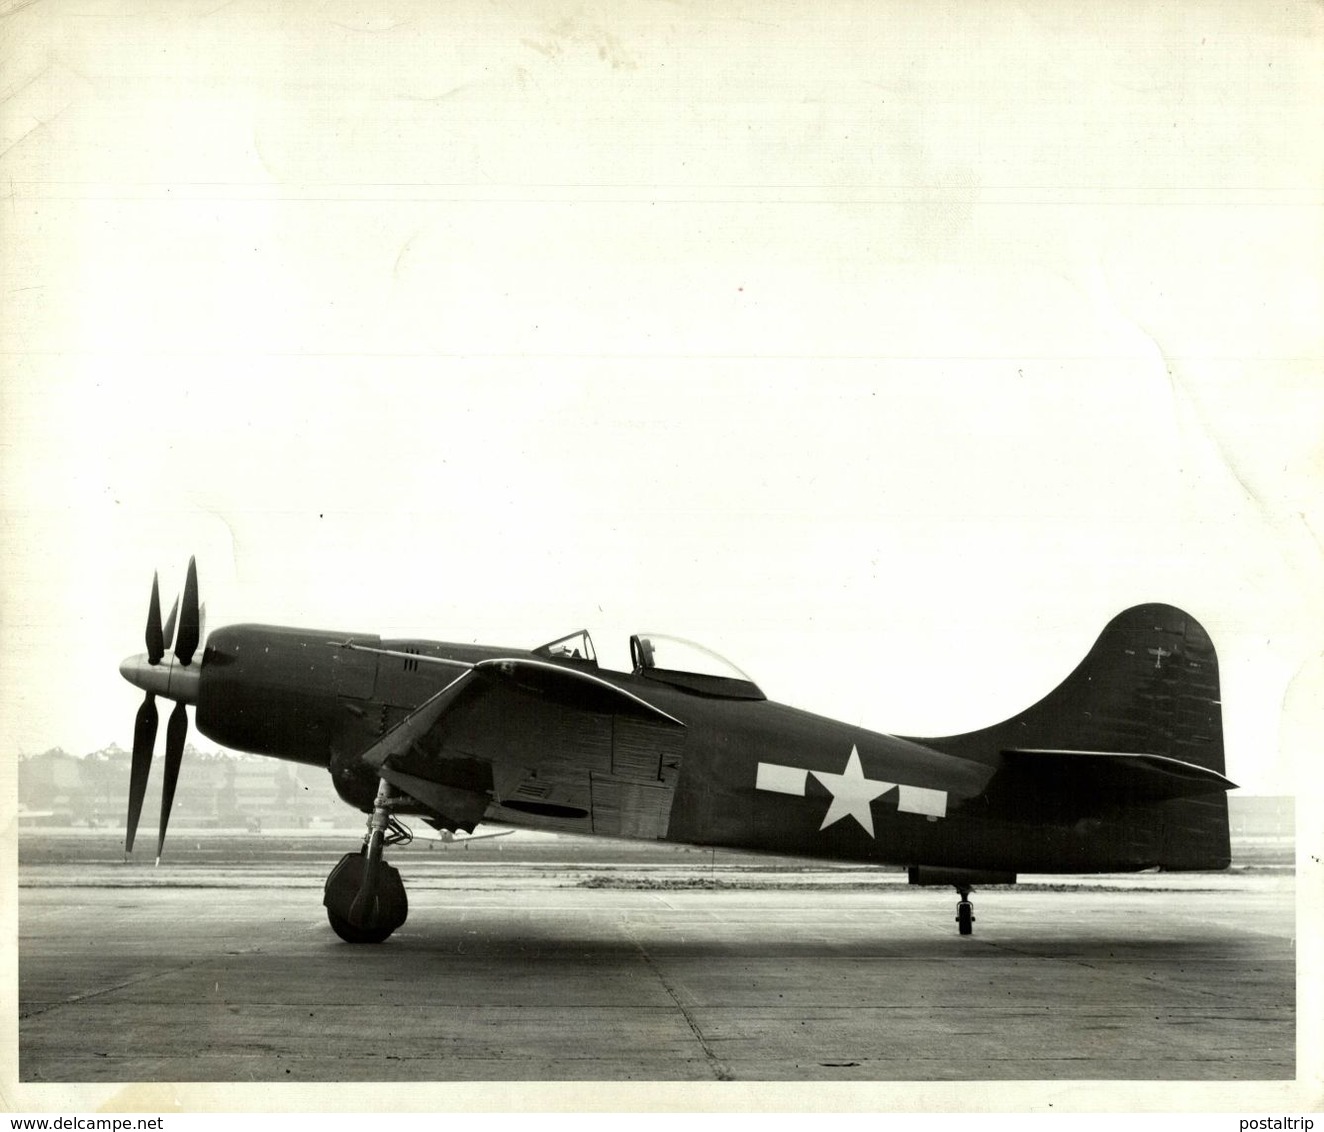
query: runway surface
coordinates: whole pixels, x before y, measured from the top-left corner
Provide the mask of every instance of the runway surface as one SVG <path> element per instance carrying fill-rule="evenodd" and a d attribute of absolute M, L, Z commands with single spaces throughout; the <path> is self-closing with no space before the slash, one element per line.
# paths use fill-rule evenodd
<path fill-rule="evenodd" d="M 1269 1080 L 1294 1076 L 1294 908 L 1291 870 L 1047 879 L 977 892 L 975 936 L 957 936 L 951 890 L 908 888 L 902 876 L 851 869 L 818 871 L 729 859 L 633 856 L 607 866 L 547 845 L 527 854 L 412 848 L 395 854 L 412 898 L 408 923 L 383 946 L 351 947 L 333 937 L 320 904 L 322 879 L 346 845 L 326 838 L 274 848 L 245 866 L 222 863 L 229 851 L 205 846 L 158 869 L 28 844 L 20 853 L 19 1081 L 908 1080 Z"/>

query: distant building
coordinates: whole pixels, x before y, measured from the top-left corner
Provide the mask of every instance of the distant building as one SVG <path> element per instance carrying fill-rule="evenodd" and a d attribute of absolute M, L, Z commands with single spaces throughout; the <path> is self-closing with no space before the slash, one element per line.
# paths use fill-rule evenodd
<path fill-rule="evenodd" d="M 171 828 L 305 828 L 317 818 L 339 817 L 343 808 L 325 770 L 226 751 L 202 752 L 186 744 L 171 817 Z M 114 744 L 79 758 L 57 748 L 19 761 L 19 803 L 24 825 L 124 827 L 126 815 L 132 753 Z M 140 829 L 153 829 L 158 825 L 163 758 L 157 750 L 140 821 Z"/>
<path fill-rule="evenodd" d="M 1295 834 L 1295 799 L 1290 796 L 1258 796 L 1233 793 L 1228 797 L 1230 834 L 1235 838 L 1293 838 Z"/>
<path fill-rule="evenodd" d="M 27 824 L 71 825 L 86 808 L 85 803 L 81 760 L 57 748 L 20 761 L 18 780 L 18 801 L 21 811 L 28 812 Z"/>

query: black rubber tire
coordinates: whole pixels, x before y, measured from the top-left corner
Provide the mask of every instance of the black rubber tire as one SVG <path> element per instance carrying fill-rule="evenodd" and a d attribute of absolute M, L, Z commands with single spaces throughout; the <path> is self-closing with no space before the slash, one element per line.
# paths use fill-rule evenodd
<path fill-rule="evenodd" d="M 331 927 L 341 939 L 351 943 L 381 943 L 407 921 L 408 901 L 398 870 L 383 860 L 380 864 L 372 927 L 357 927 L 351 921 L 353 907 L 360 893 L 365 871 L 365 859 L 362 853 L 349 853 L 344 855 L 327 879 L 323 900 Z"/>
<path fill-rule="evenodd" d="M 384 942 L 393 932 L 395 928 L 364 928 L 356 927 L 347 920 L 328 908 L 327 913 L 328 920 L 334 932 L 345 942 L 353 944 L 378 944 Z"/>
<path fill-rule="evenodd" d="M 974 921 L 972 906 L 969 902 L 962 901 L 958 905 L 957 923 L 960 935 L 972 935 L 972 926 Z"/>

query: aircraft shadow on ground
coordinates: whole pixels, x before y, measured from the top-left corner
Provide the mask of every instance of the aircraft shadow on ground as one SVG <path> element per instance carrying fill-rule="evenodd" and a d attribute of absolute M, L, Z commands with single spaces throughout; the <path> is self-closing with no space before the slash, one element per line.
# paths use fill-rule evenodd
<path fill-rule="evenodd" d="M 992 929 L 980 936 L 944 938 L 923 929 L 881 929 L 875 938 L 846 939 L 776 938 L 775 932 L 740 943 L 706 937 L 702 932 L 657 934 L 645 928 L 620 938 L 552 930 L 527 924 L 505 930 L 459 934 L 440 925 L 402 929 L 393 939 L 380 946 L 357 947 L 327 938 L 323 954 L 343 951 L 366 963 L 397 954 L 443 958 L 459 954 L 520 962 L 549 956 L 598 962 L 613 960 L 632 962 L 642 954 L 690 959 L 767 960 L 843 960 L 864 959 L 963 960 L 999 963 L 1026 961 L 1136 961 L 1223 964 L 1261 958 L 1273 948 L 1260 939 L 1209 938 L 1196 927 L 1185 933 L 1140 938 L 1119 928 L 1115 933 L 1053 931 L 1053 938 L 1036 938 L 1021 931 L 1012 936 Z"/>

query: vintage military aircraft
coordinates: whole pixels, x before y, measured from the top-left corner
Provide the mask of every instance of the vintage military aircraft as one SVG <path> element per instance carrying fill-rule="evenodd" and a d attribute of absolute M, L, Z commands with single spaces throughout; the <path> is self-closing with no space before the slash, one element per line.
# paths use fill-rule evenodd
<path fill-rule="evenodd" d="M 370 816 L 363 846 L 342 858 L 327 880 L 324 901 L 331 927 L 349 942 L 381 942 L 405 921 L 408 903 L 398 871 L 383 860 L 383 848 L 409 837 L 396 815 L 416 815 L 440 831 L 471 833 L 480 822 L 908 867 L 910 883 L 952 885 L 959 891 L 958 931 L 971 934 L 973 885 L 1014 883 L 1018 873 L 1223 869 L 1230 859 L 1218 667 L 1212 641 L 1193 617 L 1167 604 L 1139 605 L 1113 618 L 1076 670 L 1055 690 L 1020 715 L 978 731 L 940 738 L 912 738 L 876 733 L 769 701 L 743 672 L 699 646 L 650 633 L 631 637 L 632 672 L 600 668 L 587 631 L 527 650 L 247 624 L 216 629 L 204 642 L 195 563 L 190 560 L 183 595 L 163 628 L 155 578 L 148 613 L 145 653 L 123 661 L 121 674 L 146 693 L 135 726 L 126 843 L 131 852 L 145 792 L 157 727 L 156 695 L 176 702 L 168 724 L 158 855 L 164 842 L 187 729 L 186 705 L 194 705 L 198 729 L 222 746 L 327 768 L 341 798 Z"/>

